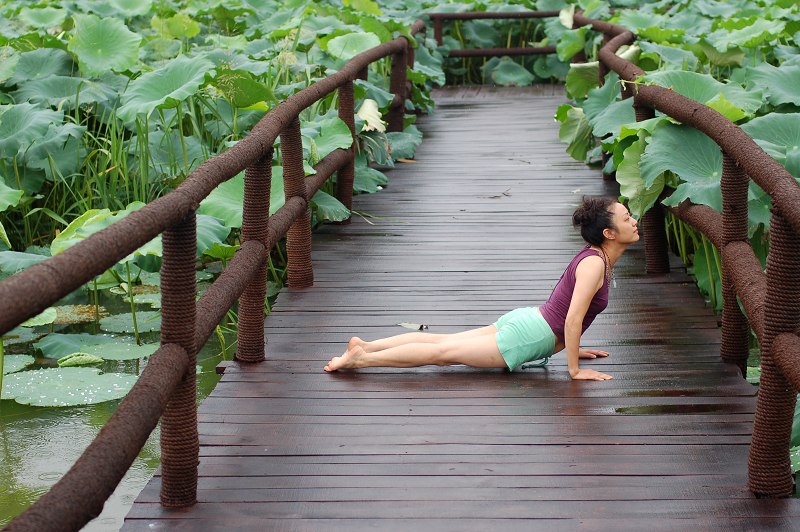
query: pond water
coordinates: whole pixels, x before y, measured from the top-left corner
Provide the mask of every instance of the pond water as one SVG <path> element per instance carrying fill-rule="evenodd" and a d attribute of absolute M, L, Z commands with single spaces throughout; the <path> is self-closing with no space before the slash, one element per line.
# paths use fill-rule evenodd
<path fill-rule="evenodd" d="M 11 400 L 0 400 L 0 526 L 4 525 L 27 508 L 59 480 L 79 457 L 117 408 L 119 400 L 92 405 L 60 408 L 21 405 Z M 120 528 L 131 505 L 159 465 L 159 429 L 156 428 L 120 484 L 105 504 L 102 514 L 87 525 L 83 531 L 106 532 Z M 219 380 L 214 368 L 223 359 L 221 342 L 215 335 L 198 354 L 198 402 L 208 396 Z M 105 362 L 100 368 L 106 372 L 110 371 L 136 374 L 144 368 L 146 361 L 129 360 L 117 362 Z M 6 347 L 6 353 L 24 353 L 38 356 L 36 367 L 55 364 L 52 359 L 43 359 L 27 342 Z M 126 309 L 130 313 L 130 306 L 107 294 L 100 303 L 113 314 Z M 71 333 L 89 330 L 95 327 L 94 323 L 87 325 L 55 326 L 56 332 Z M 233 349 L 231 342 L 235 341 L 235 334 L 225 334 L 229 359 Z M 149 333 L 143 336 L 144 342 L 158 342 L 158 333 Z M 67 298 L 67 304 L 72 304 L 76 298 L 86 300 L 86 292 Z M 41 334 L 48 332 L 48 327 L 35 329 Z M 146 306 L 141 306 L 141 310 L 152 310 Z"/>

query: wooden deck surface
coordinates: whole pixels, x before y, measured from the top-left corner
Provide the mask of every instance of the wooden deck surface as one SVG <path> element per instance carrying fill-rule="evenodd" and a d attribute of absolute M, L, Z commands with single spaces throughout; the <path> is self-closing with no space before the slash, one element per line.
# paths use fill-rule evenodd
<path fill-rule="evenodd" d="M 571 382 L 562 352 L 545 368 L 512 372 L 464 368 L 374 369 L 326 374 L 321 369 L 330 356 L 340 354 L 351 334 L 371 338 L 406 332 L 399 322 L 426 324 L 429 332 L 452 332 L 488 324 L 510 308 L 541 304 L 582 242 L 570 225 L 571 213 L 583 194 L 616 193 L 597 171 L 571 160 L 558 140 L 553 114 L 563 98 L 555 87 L 504 90 L 454 89 L 436 92 L 437 111 L 419 122 L 426 136 L 414 163 L 398 164 L 385 191 L 355 198 L 352 225 L 323 227 L 314 237 L 315 287 L 282 293 L 267 322 L 268 362 L 253 366 L 229 365 L 221 382 L 200 407 L 201 454 L 198 504 L 189 510 L 171 511 L 159 507 L 159 473 L 139 496 L 122 530 L 382 530 L 732 530 L 796 529 L 800 508 L 797 500 L 755 500 L 746 489 L 746 467 L 756 390 L 719 359 L 717 320 L 677 262 L 669 276 L 645 276 L 643 245 L 632 246 L 619 263 L 608 307 L 584 336 L 583 346 L 610 350 L 610 358 L 581 364 L 614 375 L 608 382 Z"/>

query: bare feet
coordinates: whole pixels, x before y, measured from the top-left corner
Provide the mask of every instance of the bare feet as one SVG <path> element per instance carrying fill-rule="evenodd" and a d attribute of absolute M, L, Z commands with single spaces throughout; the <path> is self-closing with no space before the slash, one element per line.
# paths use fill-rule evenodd
<path fill-rule="evenodd" d="M 348 343 L 348 351 L 356 347 L 360 347 L 367 351 L 368 351 L 367 346 L 367 342 L 358 337 L 352 337 Z"/>
<path fill-rule="evenodd" d="M 341 356 L 332 358 L 324 368 L 325 372 L 332 372 L 341 369 L 351 369 L 360 367 L 359 364 L 361 358 L 365 353 L 364 349 L 361 346 L 357 345 L 352 348 L 350 348 Z"/>

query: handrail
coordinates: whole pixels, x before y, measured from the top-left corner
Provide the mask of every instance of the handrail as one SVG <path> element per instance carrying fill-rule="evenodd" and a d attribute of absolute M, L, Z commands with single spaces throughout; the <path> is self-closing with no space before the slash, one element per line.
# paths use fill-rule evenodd
<path fill-rule="evenodd" d="M 560 12 L 556 10 L 546 11 L 496 12 L 465 12 L 443 13 L 425 13 L 434 22 L 434 36 L 438 45 L 443 45 L 443 22 L 447 20 L 511 19 L 522 19 L 558 17 Z M 466 49 L 453 49 L 448 52 L 448 57 L 482 57 L 505 56 L 542 55 L 555 53 L 557 48 L 553 47 L 520 47 L 498 48 Z"/>
<path fill-rule="evenodd" d="M 589 26 L 604 34 L 604 45 L 598 53 L 600 64 L 617 72 L 622 80 L 632 82 L 633 90 L 623 89 L 622 97 L 633 97 L 637 121 L 653 117 L 656 109 L 704 133 L 721 147 L 723 154 L 723 172 L 721 182 L 724 209 L 721 215 L 708 207 L 691 204 L 688 200 L 669 210 L 708 237 L 720 251 L 722 260 L 723 309 L 721 355 L 724 360 L 736 363 L 744 373 L 748 354 L 748 325 L 737 304 L 737 297 L 742 301 L 761 346 L 761 375 L 748 468 L 749 489 L 760 496 L 789 497 L 793 490 L 789 451 L 794 408 L 800 384 L 800 292 L 800 263 L 795 259 L 800 243 L 800 186 L 786 169 L 766 153 L 741 129 L 715 110 L 663 87 L 636 83 L 644 70 L 614 54 L 622 45 L 632 43 L 636 36 L 624 27 L 588 18 L 578 12 L 574 17 L 574 26 Z M 770 234 L 770 250 L 765 274 L 748 240 L 747 225 L 747 195 L 749 178 L 753 180 L 772 197 L 773 205 Z M 663 238 L 653 247 L 651 237 L 664 235 L 662 207 L 658 204 L 644 216 L 648 272 L 652 263 L 663 262 L 666 255 L 666 243 Z"/>
<path fill-rule="evenodd" d="M 405 68 L 413 65 L 413 53 L 409 39 L 402 36 L 354 56 L 338 72 L 296 93 L 273 109 L 236 146 L 198 166 L 178 188 L 69 249 L 0 282 L 0 300 L 7 303 L 7 311 L 0 315 L 0 334 L 5 333 L 100 274 L 163 232 L 161 346 L 152 356 L 139 379 L 95 439 L 68 472 L 30 508 L 7 525 L 4 530 L 77 530 L 96 517 L 161 418 L 162 478 L 161 503 L 168 507 L 186 507 L 196 502 L 198 448 L 195 365 L 197 347 L 204 344 L 230 307 L 240 298 L 238 361 L 251 362 L 264 360 L 264 317 L 266 265 L 270 250 L 282 237 L 287 236 L 289 286 L 304 286 L 313 281 L 310 260 L 310 222 L 307 200 L 337 171 L 337 197 L 350 209 L 356 148 L 335 150 L 315 165 L 316 175 L 305 178 L 298 118 L 301 111 L 335 90 L 339 90 L 339 115 L 347 124 L 355 141 L 353 80 L 364 78 L 369 64 L 392 55 L 390 89 L 395 93 L 387 118 L 389 131 L 401 131 L 408 90 Z M 246 169 L 242 245 L 226 269 L 196 304 L 195 297 L 196 208 L 215 187 Z M 273 216 L 268 215 L 272 148 L 281 134 L 286 202 Z M 411 26 L 412 36 L 426 28 L 420 19 Z"/>

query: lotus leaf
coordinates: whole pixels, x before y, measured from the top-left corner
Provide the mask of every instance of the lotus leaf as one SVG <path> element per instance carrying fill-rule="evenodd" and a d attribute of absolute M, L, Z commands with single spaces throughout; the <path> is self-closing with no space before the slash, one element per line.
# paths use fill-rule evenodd
<path fill-rule="evenodd" d="M 668 170 L 673 172 L 683 181 L 671 196 L 664 201 L 665 205 L 675 206 L 686 199 L 690 199 L 693 203 L 707 205 L 720 212 L 722 208 L 720 181 L 722 170 L 722 154 L 716 143 L 704 134 L 690 127 L 665 123 L 654 130 L 641 160 L 640 169 L 647 187 L 652 186 L 659 175 Z"/>
<path fill-rule="evenodd" d="M 134 334 L 133 319 L 133 315 L 129 313 L 125 314 L 120 314 L 101 319 L 100 324 L 101 330 L 108 332 Z M 161 327 L 161 321 L 160 312 L 152 311 L 138 311 L 136 316 L 139 333 L 160 331 Z"/>
<path fill-rule="evenodd" d="M 35 50 L 21 53 L 17 65 L 16 69 L 11 79 L 11 83 L 19 86 L 27 81 L 44 78 L 54 75 L 58 75 L 67 76 L 71 74 L 73 62 L 68 53 L 63 50 L 56 48 L 40 48 Z"/>
<path fill-rule="evenodd" d="M 501 86 L 526 86 L 531 84 L 536 77 L 521 65 L 506 57 L 502 59 L 492 71 L 491 74 L 492 81 Z"/>
<path fill-rule="evenodd" d="M 697 0 L 692 2 L 691 7 L 692 10 L 711 18 L 728 18 L 734 16 L 741 7 L 735 3 L 737 2 L 730 3 L 712 0 Z"/>
<path fill-rule="evenodd" d="M 800 95 L 796 89 L 800 84 L 800 64 L 785 64 L 779 67 L 773 66 L 767 63 L 764 63 L 754 68 L 748 68 L 747 74 L 749 79 L 753 80 L 758 86 L 764 90 L 770 103 L 777 105 L 788 103 L 800 106 Z"/>
<path fill-rule="evenodd" d="M 633 107 L 633 99 L 629 98 L 623 100 L 614 102 L 609 105 L 602 111 L 590 120 L 593 130 L 593 135 L 599 138 L 609 134 L 618 137 L 621 126 L 634 122 L 636 119 Z"/>
<path fill-rule="evenodd" d="M 645 150 L 647 133 L 640 133 L 637 138 L 624 152 L 624 158 L 617 168 L 616 179 L 620 186 L 620 194 L 629 200 L 628 205 L 633 216 L 638 219 L 654 205 L 663 189 L 665 181 L 663 173 L 656 177 L 651 185 L 647 186 L 641 175 L 639 165 L 642 154 Z"/>
<path fill-rule="evenodd" d="M 54 308 L 57 312 L 57 318 L 54 323 L 58 325 L 85 323 L 89 323 L 109 315 L 108 311 L 102 306 L 96 307 L 93 305 L 63 305 Z"/>
<path fill-rule="evenodd" d="M 67 10 L 49 7 L 39 8 L 33 8 L 23 7 L 19 13 L 19 18 L 28 25 L 35 28 L 44 29 L 52 28 L 63 24 L 67 15 Z"/>
<path fill-rule="evenodd" d="M 23 327 L 35 327 L 44 325 L 48 325 L 54 322 L 57 318 L 57 312 L 55 308 L 49 307 L 39 314 L 27 320 L 20 325 Z"/>
<path fill-rule="evenodd" d="M 224 241 L 230 233 L 230 228 L 223 224 L 223 222 L 212 216 L 201 214 L 197 214 L 197 255 L 201 256 L 203 252 L 211 247 Z"/>
<path fill-rule="evenodd" d="M 339 222 L 350 218 L 350 211 L 340 202 L 334 197 L 320 190 L 319 189 L 310 200 L 311 207 L 316 210 L 317 219 L 321 221 L 334 222 Z"/>
<path fill-rule="evenodd" d="M 665 16 L 645 11 L 644 4 L 641 9 L 633 10 L 623 10 L 619 13 L 619 17 L 616 23 L 634 32 L 641 29 L 652 27 L 654 24 L 661 27 L 666 26 Z"/>
<path fill-rule="evenodd" d="M 388 183 L 388 177 L 381 172 L 371 167 L 367 166 L 365 161 L 365 164 L 361 165 L 356 164 L 354 182 L 354 191 L 360 193 L 373 193 L 378 191 Z"/>
<path fill-rule="evenodd" d="M 586 43 L 586 34 L 589 28 L 585 27 L 572 30 L 568 30 L 562 35 L 557 44 L 556 49 L 558 58 L 562 61 L 569 61 L 574 56 L 583 50 Z"/>
<path fill-rule="evenodd" d="M 231 260 L 240 247 L 238 244 L 233 246 L 220 243 L 215 243 L 214 245 L 204 251 L 203 254 L 209 257 L 222 260 L 227 262 Z"/>
<path fill-rule="evenodd" d="M 102 358 L 87 353 L 77 352 L 60 358 L 56 361 L 59 367 L 67 367 L 88 366 L 100 364 L 104 361 Z"/>
<path fill-rule="evenodd" d="M 800 179 L 800 113 L 775 113 L 756 118 L 740 127 L 749 135 L 771 156 L 786 167 L 795 178 Z"/>
<path fill-rule="evenodd" d="M 568 95 L 573 99 L 582 99 L 586 97 L 589 90 L 598 86 L 599 68 L 599 61 L 595 61 L 584 63 L 574 63 L 570 65 L 570 69 L 566 78 L 566 90 Z"/>
<path fill-rule="evenodd" d="M 749 383 L 754 385 L 758 385 L 760 381 L 761 371 L 761 367 L 747 367 L 746 375 L 746 379 Z M 799 454 L 800 448 L 794 448 L 791 450 L 795 453 Z M 793 470 L 795 470 L 794 463 L 793 459 Z"/>
<path fill-rule="evenodd" d="M 120 14 L 124 17 L 128 18 L 148 14 L 152 8 L 152 0 L 108 0 L 110 5 Z"/>
<path fill-rule="evenodd" d="M 6 231 L 1 222 L 0 225 L 0 243 L 4 244 L 9 250 L 12 246 L 12 245 L 9 239 Z"/>
<path fill-rule="evenodd" d="M 709 62 L 718 66 L 732 66 L 741 65 L 745 58 L 744 52 L 738 48 L 731 48 L 724 52 L 719 52 L 712 46 L 706 43 L 700 43 L 699 48 L 703 55 L 705 55 Z"/>
<path fill-rule="evenodd" d="M 390 143 L 392 156 L 395 159 L 413 159 L 417 148 L 421 141 L 421 137 L 409 132 L 389 132 L 386 135 Z"/>
<path fill-rule="evenodd" d="M 413 71 L 420 73 L 426 76 L 434 83 L 441 86 L 445 84 L 445 75 L 442 69 L 443 58 L 433 55 L 427 47 L 420 46 L 415 49 L 415 61 Z"/>
<path fill-rule="evenodd" d="M 80 140 L 86 131 L 86 127 L 71 123 L 59 124 L 51 124 L 43 137 L 34 142 L 28 149 L 24 151 L 24 156 L 19 158 L 25 161 L 28 168 L 42 170 L 48 179 L 54 181 L 61 177 L 70 176 L 78 172 L 86 152 Z"/>
<path fill-rule="evenodd" d="M 17 68 L 21 55 L 17 50 L 9 46 L 2 46 L 0 49 L 0 84 L 2 84 L 13 76 Z"/>
<path fill-rule="evenodd" d="M 374 84 L 364 80 L 355 80 L 354 83 L 356 100 L 366 98 L 376 101 L 378 108 L 385 109 L 393 99 L 393 94 Z"/>
<path fill-rule="evenodd" d="M 67 109 L 71 109 L 77 101 L 82 104 L 102 102 L 107 103 L 116 98 L 117 93 L 102 83 L 78 77 L 53 75 L 48 77 L 29 81 L 21 85 L 19 89 L 13 93 L 15 99 L 19 102 L 26 101 L 37 102 L 44 101 L 49 105 L 55 107 L 63 106 Z"/>
<path fill-rule="evenodd" d="M 2 337 L 2 341 L 5 346 L 31 343 L 42 337 L 45 333 L 35 331 L 34 329 L 19 326 L 6 333 Z"/>
<path fill-rule="evenodd" d="M 217 75 L 212 83 L 216 88 L 220 90 L 233 107 L 240 108 L 248 107 L 256 103 L 264 101 L 275 102 L 275 97 L 270 88 L 262 82 L 256 80 L 251 73 L 244 70 L 234 70 L 221 68 L 217 71 Z"/>
<path fill-rule="evenodd" d="M 709 272 L 709 262 L 712 266 L 715 262 L 714 257 L 707 255 L 706 247 L 702 245 L 695 246 L 694 255 L 692 259 L 692 273 L 696 279 L 697 285 L 701 291 L 710 298 L 712 291 L 711 277 L 714 276 L 714 285 L 715 299 L 711 299 L 717 303 L 717 311 L 721 310 L 722 296 L 722 284 L 715 271 L 714 265 Z M 714 246 L 707 243 L 709 253 Z"/>
<path fill-rule="evenodd" d="M 587 97 L 582 106 L 584 112 L 588 120 L 592 120 L 606 109 L 610 105 L 617 101 L 620 94 L 619 76 L 613 72 L 608 74 L 603 85 L 589 91 Z"/>
<path fill-rule="evenodd" d="M 465 21 L 461 26 L 461 34 L 464 39 L 464 44 L 466 48 L 495 48 L 500 41 L 501 35 L 490 22 L 478 20 Z"/>
<path fill-rule="evenodd" d="M 55 369 L 44 369 L 14 373 L 5 377 L 3 383 L 2 398 L 13 399 L 18 403 L 37 406 L 65 407 L 100 403 L 124 397 L 136 382 L 136 376 L 116 373 L 103 374 L 97 368 L 59 368 Z"/>
<path fill-rule="evenodd" d="M 18 190 L 8 187 L 0 178 L 0 213 L 11 207 L 17 206 L 24 193 L 22 190 Z"/>
<path fill-rule="evenodd" d="M 685 30 L 681 29 L 672 29 L 655 26 L 650 27 L 637 30 L 638 37 L 659 44 L 667 43 L 680 44 L 684 43 Z"/>
<path fill-rule="evenodd" d="M 187 13 L 178 13 L 168 18 L 161 18 L 155 15 L 151 21 L 151 27 L 160 33 L 162 37 L 169 39 L 191 38 L 200 33 L 200 26 Z"/>
<path fill-rule="evenodd" d="M 71 334 L 51 333 L 46 336 L 35 343 L 33 347 L 40 350 L 47 358 L 59 358 L 75 352 L 88 351 L 90 346 L 104 344 L 111 344 L 122 341 L 118 338 L 105 335 L 96 335 L 85 333 Z"/>
<path fill-rule="evenodd" d="M 698 63 L 698 59 L 692 52 L 672 46 L 655 44 L 640 40 L 639 45 L 642 51 L 642 57 L 652 58 L 662 68 L 694 71 L 697 67 Z"/>
<path fill-rule="evenodd" d="M 133 202 L 124 209 L 113 213 L 108 209 L 91 209 L 71 222 L 51 243 L 51 253 L 55 255 L 76 244 L 91 235 L 111 225 L 144 206 L 142 202 Z M 158 236 L 121 261 L 126 262 L 132 260 L 136 256 L 152 254 L 151 255 L 161 256 L 161 237 Z"/>
<path fill-rule="evenodd" d="M 161 37 L 146 41 L 140 49 L 140 60 L 144 62 L 157 62 L 172 59 L 176 57 L 180 54 L 182 47 L 182 42 L 177 39 L 170 39 Z"/>
<path fill-rule="evenodd" d="M 376 34 L 381 42 L 387 42 L 392 40 L 393 36 L 391 30 L 387 28 L 386 24 L 373 17 L 367 16 L 362 16 L 358 22 L 359 26 L 366 32 L 370 32 Z M 340 28 L 342 25 L 340 21 L 334 17 L 324 17 L 331 20 L 331 28 L 323 33 L 329 33 L 335 29 Z M 322 34 L 319 29 L 315 29 L 317 34 Z M 304 27 L 309 27 L 310 23 L 306 23 Z"/>
<path fill-rule="evenodd" d="M 159 347 L 158 343 L 138 345 L 132 342 L 119 342 L 90 345 L 84 346 L 83 351 L 104 360 L 114 360 L 118 361 L 142 359 L 151 356 Z"/>
<path fill-rule="evenodd" d="M 357 55 L 370 49 L 380 44 L 380 39 L 374 33 L 366 32 L 361 33 L 350 33 L 333 38 L 327 44 L 327 52 L 332 56 L 337 59 L 346 61 Z"/>
<path fill-rule="evenodd" d="M 13 274 L 23 270 L 48 258 L 47 256 L 40 255 L 36 254 L 11 251 L 2 251 L 0 254 L 0 272 L 8 274 Z"/>
<path fill-rule="evenodd" d="M 75 27 L 73 36 L 68 45 L 68 49 L 76 55 L 82 72 L 89 76 L 98 76 L 109 70 L 120 71 L 126 70 L 133 66 L 138 59 L 141 36 L 130 31 L 120 19 L 108 18 L 101 19 L 94 15 L 74 15 Z"/>
<path fill-rule="evenodd" d="M 337 149 L 346 149 L 352 146 L 353 138 L 349 128 L 333 111 L 325 116 L 317 117 L 316 121 L 310 124 L 304 124 L 303 135 L 309 138 L 313 138 L 318 154 L 320 160 L 332 152 Z M 310 150 L 311 146 L 307 138 L 304 138 L 304 147 Z"/>
<path fill-rule="evenodd" d="M 373 0 L 342 0 L 343 5 L 347 6 L 354 10 L 375 15 L 381 15 L 382 12 L 377 3 Z"/>
<path fill-rule="evenodd" d="M 677 71 L 664 71 L 650 74 L 644 77 L 644 81 L 669 88 L 682 95 L 702 103 L 712 102 L 719 99 L 719 95 L 723 95 L 728 102 L 737 107 L 747 115 L 751 115 L 760 108 L 762 104 L 760 91 L 747 91 L 736 83 L 723 84 L 708 75 L 691 72 Z"/>
<path fill-rule="evenodd" d="M 45 136 L 51 124 L 59 124 L 63 122 L 63 112 L 46 109 L 27 103 L 22 103 L 8 107 L 0 117 L 0 157 L 9 158 L 16 156 L 19 151 L 27 149 L 33 142 Z"/>
<path fill-rule="evenodd" d="M 779 37 L 785 28 L 785 22 L 761 19 L 759 18 L 741 28 L 737 28 L 737 21 L 722 21 L 721 28 L 707 35 L 706 40 L 719 52 L 724 52 L 729 49 L 738 47 L 753 48 Z"/>
<path fill-rule="evenodd" d="M 177 106 L 181 101 L 195 94 L 200 87 L 205 81 L 206 75 L 213 74 L 213 63 L 204 57 L 195 57 L 179 56 L 157 70 L 147 73 L 132 81 L 122 97 L 123 105 L 118 111 L 118 116 L 124 120 L 131 121 L 138 115 L 149 115 L 155 109 L 159 107 L 168 108 Z"/>
<path fill-rule="evenodd" d="M 567 151 L 573 158 L 580 161 L 584 161 L 588 152 L 594 145 L 594 140 L 592 134 L 592 128 L 584 113 L 583 109 L 577 108 L 565 104 L 559 107 L 556 117 L 562 124 L 559 130 L 559 140 L 568 144 Z"/>
<path fill-rule="evenodd" d="M 19 371 L 35 363 L 34 357 L 27 355 L 5 355 L 3 362 L 3 374 L 5 375 Z"/>

